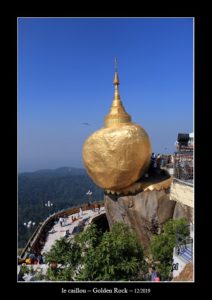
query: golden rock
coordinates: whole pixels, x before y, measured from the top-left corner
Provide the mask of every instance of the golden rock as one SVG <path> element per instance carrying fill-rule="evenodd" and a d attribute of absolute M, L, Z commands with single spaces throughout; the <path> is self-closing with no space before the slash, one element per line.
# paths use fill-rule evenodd
<path fill-rule="evenodd" d="M 116 70 L 114 80 L 115 90 L 114 99 L 109 113 L 105 118 L 105 127 L 93 133 L 85 142 L 83 148 L 83 158 L 84 164 L 89 175 L 96 184 L 102 188 L 114 191 L 120 191 L 130 186 L 138 180 L 143 175 L 149 164 L 152 151 L 150 141 L 147 133 L 142 127 L 132 122 L 131 121 L 131 117 L 125 110 L 120 98 L 118 86 L 120 81 Z"/>

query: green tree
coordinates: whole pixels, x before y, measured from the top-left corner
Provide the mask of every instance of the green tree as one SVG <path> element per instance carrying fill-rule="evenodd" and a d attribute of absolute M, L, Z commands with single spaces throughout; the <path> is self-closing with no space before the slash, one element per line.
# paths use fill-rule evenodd
<path fill-rule="evenodd" d="M 154 260 L 159 262 L 158 266 L 157 268 L 159 273 L 162 280 L 166 280 L 168 279 L 172 264 L 173 254 L 173 248 L 175 247 L 176 243 L 176 234 L 177 234 L 183 239 L 189 236 L 189 229 L 187 225 L 187 221 L 184 219 L 179 219 L 177 220 L 170 220 L 165 224 L 163 228 L 163 232 L 159 235 L 154 235 L 152 238 L 150 246 L 150 250 Z"/>
<path fill-rule="evenodd" d="M 79 234 L 72 239 L 67 239 L 63 238 L 57 241 L 46 255 L 46 259 L 49 263 L 56 262 L 59 264 L 57 268 L 48 268 L 47 278 L 50 280 L 68 280 L 97 281 L 104 280 L 108 281 L 131 280 L 142 280 L 143 276 L 146 271 L 146 265 L 143 259 L 143 250 L 135 235 L 130 230 L 128 226 L 122 223 L 116 223 L 112 228 L 110 232 L 103 233 L 97 229 L 96 225 L 92 224 L 83 232 Z"/>
<path fill-rule="evenodd" d="M 55 242 L 50 251 L 46 253 L 46 260 L 50 265 L 50 266 L 47 273 L 47 279 L 52 280 L 67 280 L 67 281 L 71 280 L 74 275 L 78 265 L 81 261 L 81 249 L 78 243 L 77 243 L 73 240 L 67 239 L 64 237 Z M 57 264 L 57 267 L 52 267 L 52 264 Z"/>
<path fill-rule="evenodd" d="M 86 252 L 83 259 L 83 267 L 80 273 L 77 278 L 79 280 L 101 280 L 110 281 L 117 280 L 115 281 L 124 280 L 133 280 L 140 279 L 143 274 L 142 270 L 143 271 L 145 264 L 143 260 L 143 251 L 141 246 L 136 237 L 130 230 L 128 226 L 122 223 L 117 223 L 112 227 L 110 232 L 105 232 L 102 237 L 99 243 L 94 244 L 89 247 Z"/>

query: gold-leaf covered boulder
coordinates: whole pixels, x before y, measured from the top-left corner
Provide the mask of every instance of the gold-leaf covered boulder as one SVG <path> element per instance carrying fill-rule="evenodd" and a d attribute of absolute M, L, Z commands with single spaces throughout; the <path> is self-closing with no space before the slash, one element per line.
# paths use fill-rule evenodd
<path fill-rule="evenodd" d="M 131 117 L 125 110 L 121 101 L 118 88 L 119 82 L 117 71 L 116 70 L 114 80 L 115 90 L 114 99 L 109 113 L 105 118 L 105 127 L 93 133 L 85 142 L 83 148 L 83 158 L 84 164 L 89 175 L 96 184 L 102 188 L 114 191 L 120 191 L 125 188 L 130 186 L 138 180 L 143 175 L 149 164 L 152 150 L 148 135 L 142 127 L 132 122 L 131 121 Z"/>

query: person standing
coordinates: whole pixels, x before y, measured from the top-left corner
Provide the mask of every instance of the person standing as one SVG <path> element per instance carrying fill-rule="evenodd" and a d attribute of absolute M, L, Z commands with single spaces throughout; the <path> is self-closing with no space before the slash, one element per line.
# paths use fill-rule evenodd
<path fill-rule="evenodd" d="M 61 227 L 63 227 L 63 219 L 64 218 L 60 217 L 59 222 Z"/>
<path fill-rule="evenodd" d="M 83 211 L 81 207 L 80 208 L 80 214 L 81 218 L 83 214 Z"/>
<path fill-rule="evenodd" d="M 151 281 L 155 281 L 155 280 L 158 276 L 157 277 L 157 273 L 154 266 L 153 268 L 152 266 L 151 275 Z"/>
<path fill-rule="evenodd" d="M 155 153 L 152 153 L 150 165 L 150 170 L 149 168 L 151 175 L 154 175 L 156 172 L 157 165 L 156 161 L 156 157 Z"/>
<path fill-rule="evenodd" d="M 156 160 L 157 168 L 160 169 L 161 162 L 161 158 L 160 154 L 158 154 Z"/>

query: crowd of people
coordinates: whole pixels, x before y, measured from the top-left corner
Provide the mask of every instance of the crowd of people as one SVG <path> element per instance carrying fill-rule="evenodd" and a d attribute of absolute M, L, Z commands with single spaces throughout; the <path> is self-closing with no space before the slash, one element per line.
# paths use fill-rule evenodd
<path fill-rule="evenodd" d="M 70 225 L 70 221 L 72 223 L 80 219 L 82 219 L 83 215 L 83 209 L 84 208 L 80 207 L 78 213 L 76 213 L 71 216 L 71 219 L 68 224 L 68 216 L 66 215 L 65 214 L 60 216 L 55 219 L 52 227 L 51 230 L 48 230 L 48 233 L 52 234 L 56 232 L 55 227 L 56 224 L 60 224 L 60 227 L 64 227 L 68 225 Z M 43 257 L 37 248 L 33 250 L 35 252 L 29 253 L 28 253 L 25 259 L 18 257 L 18 264 L 22 264 L 24 263 L 28 265 L 31 264 L 42 264 L 44 263 L 44 259 Z M 94 213 L 96 210 L 99 214 L 100 213 L 101 205 L 88 202 L 87 209 L 91 209 Z M 71 234 L 69 230 L 69 229 L 65 231 L 64 237 L 69 237 Z"/>
<path fill-rule="evenodd" d="M 100 213 L 101 207 L 102 206 L 98 203 L 99 204 L 91 204 L 89 201 L 87 205 L 88 210 L 90 210 L 90 208 L 93 212 L 98 211 L 98 213 Z"/>
<path fill-rule="evenodd" d="M 70 224 L 67 223 L 67 219 L 69 218 L 65 217 L 61 217 L 63 216 L 59 217 L 59 219 L 55 221 L 55 225 L 56 223 L 57 225 L 58 221 L 61 227 L 64 227 Z M 76 215 L 72 215 L 71 217 L 71 221 L 72 223 L 81 218 L 82 218 L 83 213 L 82 208 L 80 208 L 79 213 Z"/>
<path fill-rule="evenodd" d="M 174 157 L 173 155 L 169 155 L 159 154 L 158 152 L 157 156 L 155 153 L 152 153 L 151 158 L 151 167 L 154 169 L 162 167 L 165 167 L 166 165 L 173 164 L 174 162 Z"/>

